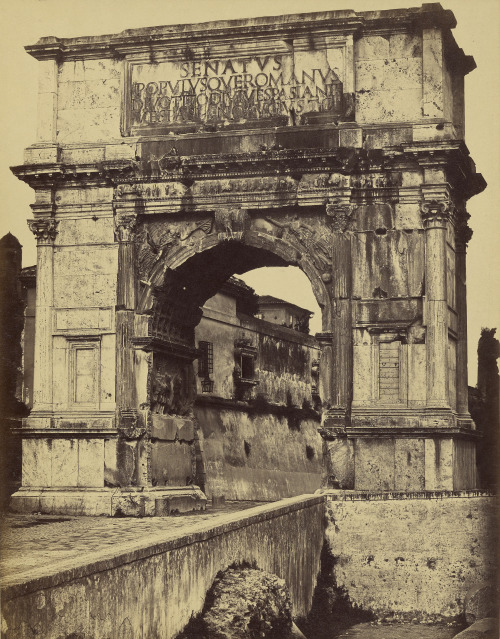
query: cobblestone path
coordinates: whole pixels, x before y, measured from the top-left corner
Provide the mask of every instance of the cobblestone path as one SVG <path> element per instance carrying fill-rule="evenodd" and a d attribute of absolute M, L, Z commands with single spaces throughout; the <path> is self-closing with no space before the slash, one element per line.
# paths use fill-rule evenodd
<path fill-rule="evenodd" d="M 47 570 L 64 569 L 74 564 L 83 562 L 92 555 L 92 560 L 101 559 L 137 548 L 179 537 L 206 523 L 210 526 L 225 522 L 229 516 L 260 504 L 260 502 L 226 502 L 225 506 L 220 508 L 207 507 L 205 511 L 167 517 L 133 518 L 85 517 L 7 514 L 3 516 L 0 533 L 0 573 L 2 579 L 40 576 Z"/>

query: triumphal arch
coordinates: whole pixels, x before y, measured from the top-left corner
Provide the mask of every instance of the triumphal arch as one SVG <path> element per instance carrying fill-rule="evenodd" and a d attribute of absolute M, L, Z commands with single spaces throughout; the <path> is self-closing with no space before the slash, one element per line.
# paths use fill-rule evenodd
<path fill-rule="evenodd" d="M 203 305 L 230 276 L 263 266 L 298 266 L 308 277 L 322 313 L 319 370 L 325 481 L 345 489 L 410 491 L 467 489 L 475 486 L 475 430 L 467 407 L 466 246 L 471 234 L 465 202 L 485 187 L 464 145 L 464 76 L 476 66 L 453 39 L 454 15 L 435 3 L 420 8 L 362 13 L 343 11 L 138 29 L 101 37 L 43 38 L 26 50 L 40 62 L 37 141 L 25 151 L 25 163 L 12 170 L 36 192 L 30 226 L 38 242 L 34 406 L 23 426 L 23 484 L 12 500 L 14 509 L 64 513 L 151 514 L 202 505 L 203 443 L 193 412 L 193 363 L 199 355 L 193 336 Z M 192 477 L 158 485 L 151 477 L 151 457 L 174 469 L 178 441 L 185 442 L 192 456 Z"/>

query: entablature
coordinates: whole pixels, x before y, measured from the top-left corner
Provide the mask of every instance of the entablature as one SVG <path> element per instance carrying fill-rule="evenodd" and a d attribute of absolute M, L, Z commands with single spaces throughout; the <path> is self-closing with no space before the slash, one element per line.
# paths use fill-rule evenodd
<path fill-rule="evenodd" d="M 141 147 L 137 160 L 127 159 L 87 164 L 66 164 L 61 162 L 46 164 L 28 164 L 12 167 L 13 174 L 36 190 L 84 186 L 116 187 L 115 198 L 124 200 L 159 199 L 166 194 L 183 198 L 199 184 L 213 185 L 217 181 L 226 181 L 219 186 L 221 193 L 264 191 L 278 191 L 293 192 L 299 190 L 323 191 L 326 196 L 331 191 L 351 188 L 354 192 L 365 189 L 394 189 L 401 186 L 401 172 L 432 167 L 444 169 L 450 186 L 460 196 L 467 199 L 483 190 L 486 184 L 481 174 L 475 172 L 475 167 L 464 144 L 458 141 L 445 141 L 431 145 L 422 143 L 382 149 L 360 149 L 349 147 L 321 149 L 288 149 L 280 147 L 263 148 L 258 152 L 239 154 L 213 154 L 181 156 L 171 142 L 165 142 L 165 151 L 159 158 L 153 154 L 146 144 Z M 207 195 L 220 195 L 215 187 L 206 186 Z"/>

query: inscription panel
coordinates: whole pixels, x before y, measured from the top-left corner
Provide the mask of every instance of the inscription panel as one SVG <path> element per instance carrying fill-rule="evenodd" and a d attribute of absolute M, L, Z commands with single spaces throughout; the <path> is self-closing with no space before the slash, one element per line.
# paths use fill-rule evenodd
<path fill-rule="evenodd" d="M 283 125 L 291 125 L 349 115 L 351 102 L 344 93 L 345 62 L 344 45 L 339 45 L 315 51 L 298 51 L 288 54 L 241 56 L 192 60 L 137 61 L 130 64 L 127 103 L 128 128 L 135 130 L 185 130 L 197 126 L 235 126 L 262 121 L 277 121 Z"/>

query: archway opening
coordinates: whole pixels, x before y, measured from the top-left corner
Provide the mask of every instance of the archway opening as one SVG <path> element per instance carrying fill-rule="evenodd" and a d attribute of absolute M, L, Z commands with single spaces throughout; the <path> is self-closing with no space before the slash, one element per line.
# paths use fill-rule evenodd
<path fill-rule="evenodd" d="M 235 241 L 225 241 L 208 250 L 196 253 L 174 268 L 166 268 L 155 284 L 151 326 L 166 340 L 185 348 L 185 356 L 153 351 L 151 383 L 151 409 L 154 415 L 170 415 L 193 420 L 196 429 L 195 444 L 196 469 L 193 480 L 204 489 L 209 498 L 239 500 L 272 500 L 315 491 L 321 484 L 323 469 L 322 439 L 318 431 L 321 419 L 321 401 L 319 395 L 319 370 L 320 348 L 309 327 L 311 310 L 304 305 L 271 295 L 259 295 L 238 276 L 259 269 L 256 279 L 268 278 L 277 282 L 287 262 L 284 258 L 267 250 Z M 308 301 L 315 299 L 309 279 L 297 268 L 289 268 L 288 287 L 297 290 L 309 284 Z M 164 473 L 165 458 L 153 454 L 153 482 Z M 281 270 L 277 278 L 271 275 L 274 269 Z M 314 310 L 318 315 L 319 307 L 316 302 Z"/>
<path fill-rule="evenodd" d="M 253 269 L 241 275 L 241 279 L 255 290 L 259 296 L 272 296 L 309 310 L 312 314 L 309 320 L 309 334 L 314 335 L 322 331 L 322 312 L 312 289 L 310 281 L 301 269 L 295 266 L 267 268 L 267 267 Z M 275 319 L 270 316 L 263 319 Z"/>

